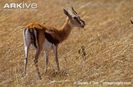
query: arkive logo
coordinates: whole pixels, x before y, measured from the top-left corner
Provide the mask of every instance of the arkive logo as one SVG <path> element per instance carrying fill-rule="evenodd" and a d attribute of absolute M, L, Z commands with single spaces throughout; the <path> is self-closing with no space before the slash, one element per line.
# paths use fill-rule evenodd
<path fill-rule="evenodd" d="M 30 3 L 22 2 L 18 3 L 14 2 L 10 2 L 12 3 L 5 3 L 3 7 L 5 9 L 36 9 L 38 7 L 37 3 Z"/>

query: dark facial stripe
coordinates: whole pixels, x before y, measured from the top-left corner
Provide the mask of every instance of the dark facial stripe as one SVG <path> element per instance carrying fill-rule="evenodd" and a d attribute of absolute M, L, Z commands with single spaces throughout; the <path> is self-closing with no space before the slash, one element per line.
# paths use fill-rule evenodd
<path fill-rule="evenodd" d="M 77 17 L 74 17 L 74 18 L 81 26 L 81 22 L 79 21 Z"/>
<path fill-rule="evenodd" d="M 53 44 L 57 45 L 59 42 L 59 40 L 58 40 L 52 36 L 52 35 L 47 32 L 45 32 L 45 36 L 48 41 Z"/>

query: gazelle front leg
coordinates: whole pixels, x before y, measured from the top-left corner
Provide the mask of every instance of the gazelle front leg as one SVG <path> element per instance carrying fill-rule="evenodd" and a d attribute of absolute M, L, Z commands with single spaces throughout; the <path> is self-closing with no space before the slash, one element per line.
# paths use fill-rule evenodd
<path fill-rule="evenodd" d="M 49 51 L 50 51 L 52 47 L 52 43 L 50 43 L 46 38 L 45 40 L 44 46 L 45 50 L 45 59 L 46 57 L 45 62 L 45 72 L 47 72 L 48 65 L 49 59 L 48 60 L 49 55 Z"/>
<path fill-rule="evenodd" d="M 55 57 L 55 59 L 58 71 L 60 71 L 59 63 L 58 58 L 58 49 L 57 51 L 58 45 L 53 44 L 53 49 Z"/>

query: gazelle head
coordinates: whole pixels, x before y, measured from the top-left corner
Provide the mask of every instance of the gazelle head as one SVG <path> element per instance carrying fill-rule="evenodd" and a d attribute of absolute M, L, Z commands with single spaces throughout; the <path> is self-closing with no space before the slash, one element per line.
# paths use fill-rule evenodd
<path fill-rule="evenodd" d="M 73 6 L 70 11 L 70 9 L 68 10 L 64 9 L 64 14 L 68 16 L 69 19 L 71 24 L 73 25 L 71 26 L 77 27 L 84 28 L 85 24 L 85 23 L 80 17 L 74 9 Z"/>

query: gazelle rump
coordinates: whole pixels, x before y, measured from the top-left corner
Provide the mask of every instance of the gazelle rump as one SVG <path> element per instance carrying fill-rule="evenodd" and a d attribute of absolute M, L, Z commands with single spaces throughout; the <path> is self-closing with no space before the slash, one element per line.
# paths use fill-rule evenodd
<path fill-rule="evenodd" d="M 49 51 L 52 49 L 54 53 L 55 57 L 55 59 L 58 71 L 60 70 L 58 58 L 58 53 L 57 48 L 58 50 L 58 46 L 62 41 L 66 40 L 70 33 L 73 27 L 75 27 L 84 28 L 85 24 L 85 22 L 84 22 L 73 8 L 72 7 L 70 11 L 70 9 L 68 10 L 64 9 L 64 13 L 67 17 L 65 22 L 61 28 L 62 29 L 53 28 L 55 27 L 44 26 L 40 24 L 36 23 L 32 23 L 26 26 L 26 28 L 25 28 L 23 33 L 24 39 L 25 58 L 24 65 L 25 63 L 24 72 L 26 75 L 26 71 L 28 60 L 28 54 L 30 45 L 33 45 L 34 46 L 36 51 L 35 54 L 34 64 L 35 64 L 38 75 L 41 80 L 41 77 L 38 66 L 38 59 L 40 54 L 43 48 L 45 51 L 45 60 L 46 64 L 45 66 L 45 70 L 47 73 L 47 69 L 49 60 L 48 56 L 49 58 Z"/>

